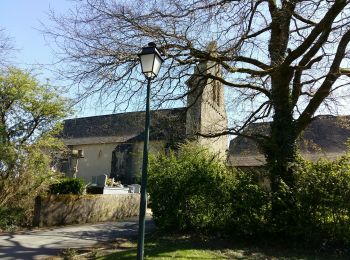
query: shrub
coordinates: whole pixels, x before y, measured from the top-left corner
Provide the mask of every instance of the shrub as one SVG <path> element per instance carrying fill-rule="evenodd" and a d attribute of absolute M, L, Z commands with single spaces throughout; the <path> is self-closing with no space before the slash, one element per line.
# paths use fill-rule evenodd
<path fill-rule="evenodd" d="M 83 193 L 85 188 L 85 186 L 84 181 L 78 178 L 63 178 L 57 183 L 51 185 L 50 188 L 50 193 L 53 194 L 72 194 L 79 195 Z"/>
<path fill-rule="evenodd" d="M 236 181 L 231 193 L 231 199 L 232 203 L 231 208 L 231 214 L 230 223 L 231 229 L 236 235 L 243 236 L 257 236 L 267 232 L 268 226 L 268 218 L 271 206 L 270 201 L 269 191 L 261 185 L 258 184 L 257 175 L 261 173 L 254 171 L 249 171 L 247 172 L 234 170 L 234 174 Z"/>
<path fill-rule="evenodd" d="M 86 193 L 89 194 L 103 194 L 104 187 L 103 189 L 103 187 L 91 186 L 87 186 L 86 189 Z"/>
<path fill-rule="evenodd" d="M 268 198 L 268 192 L 259 186 L 251 174 L 238 171 L 234 169 L 229 171 L 217 157 L 202 147 L 188 143 L 181 146 L 177 153 L 171 151 L 169 155 L 160 154 L 156 157 L 150 157 L 149 191 L 152 202 L 153 217 L 158 228 L 183 231 L 194 230 L 204 232 L 233 232 L 238 235 L 250 235 L 262 232 L 269 207 Z"/>
<path fill-rule="evenodd" d="M 15 207 L 13 208 L 0 208 L 0 230 L 3 230 L 10 231 L 17 228 L 20 225 L 26 220 L 26 216 L 25 211 L 23 208 Z"/>
<path fill-rule="evenodd" d="M 156 157 L 150 157 L 149 178 L 149 191 L 152 204 L 153 217 L 155 222 L 159 228 L 169 230 L 187 230 L 210 231 L 224 229 L 230 214 L 230 207 L 231 203 L 230 199 L 231 193 L 235 180 L 220 161 L 213 154 L 209 153 L 206 149 L 188 144 L 184 144 L 177 153 L 170 151 L 168 155 L 160 154 Z"/>
<path fill-rule="evenodd" d="M 323 159 L 315 163 L 305 161 L 301 161 L 298 166 L 296 198 L 297 202 L 297 210 L 295 213 L 298 225 L 291 229 L 291 233 L 295 235 L 304 237 L 306 240 L 320 243 L 337 244 L 350 243 L 350 155 L 346 155 L 334 161 L 330 161 Z"/>
<path fill-rule="evenodd" d="M 251 173 L 242 172 L 235 170 L 229 171 L 217 157 L 204 148 L 189 143 L 181 146 L 178 152 L 171 151 L 169 155 L 160 154 L 156 157 L 151 157 L 150 164 L 149 189 L 152 202 L 153 218 L 160 229 L 209 231 L 214 232 L 228 232 L 233 231 L 239 235 L 253 235 L 263 231 L 267 220 L 267 214 L 269 209 L 268 192 L 259 186 Z"/>
<path fill-rule="evenodd" d="M 264 175 L 263 170 L 244 172 L 235 169 L 228 171 L 223 164 L 212 154 L 203 148 L 189 144 L 181 145 L 177 152 L 171 151 L 169 155 L 161 154 L 150 158 L 149 179 L 149 191 L 152 202 L 153 217 L 157 227 L 164 230 L 214 232 L 226 232 L 240 237 L 262 235 L 279 239 L 285 238 L 290 243 L 307 243 L 316 246 L 342 248 L 338 246 L 348 246 L 350 242 L 350 155 L 346 155 L 334 161 L 321 160 L 315 163 L 301 160 L 293 166 L 296 181 L 296 185 L 291 189 L 287 187 L 279 196 L 280 203 L 290 202 L 283 213 L 277 217 L 272 215 L 271 194 L 269 188 L 258 184 L 258 179 Z"/>
<path fill-rule="evenodd" d="M 34 145 L 23 147 L 21 152 L 17 152 L 12 146 L 0 146 L 0 157 L 3 158 L 5 157 L 2 151 L 9 151 L 5 156 L 12 157 L 7 162 L 12 160 L 15 161 L 15 165 L 14 169 L 2 171 L 1 166 L 2 159 L 0 159 L 0 171 L 1 175 L 0 180 L 0 204 L 2 223 L 6 222 L 10 222 L 14 225 L 16 223 L 22 226 L 26 226 L 31 224 L 35 198 L 39 195 L 44 194 L 48 191 L 49 185 L 56 181 L 59 175 L 50 169 L 50 165 L 51 159 L 49 154 L 43 152 L 41 144 L 41 140 Z M 17 219 L 14 214 L 21 212 L 20 216 Z M 22 219 L 22 221 L 18 221 L 16 220 Z M 9 215 L 5 216 L 7 212 Z M 16 221 L 13 221 L 14 217 Z"/>

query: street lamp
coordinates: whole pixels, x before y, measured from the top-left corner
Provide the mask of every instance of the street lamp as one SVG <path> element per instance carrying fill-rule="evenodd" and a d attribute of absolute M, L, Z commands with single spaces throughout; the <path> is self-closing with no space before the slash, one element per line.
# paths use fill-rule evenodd
<path fill-rule="evenodd" d="M 147 176 L 148 170 L 148 149 L 149 139 L 150 117 L 150 88 L 151 80 L 155 78 L 158 74 L 160 67 L 163 62 L 163 60 L 158 49 L 156 47 L 156 43 L 150 42 L 147 47 L 142 47 L 142 52 L 138 55 L 141 62 L 142 72 L 145 76 L 147 80 L 146 112 L 145 125 L 144 140 L 143 163 L 142 167 L 141 188 L 140 208 L 139 219 L 138 245 L 137 252 L 137 260 L 143 260 L 144 246 L 145 226 L 145 222 L 146 204 L 147 206 L 146 197 Z"/>

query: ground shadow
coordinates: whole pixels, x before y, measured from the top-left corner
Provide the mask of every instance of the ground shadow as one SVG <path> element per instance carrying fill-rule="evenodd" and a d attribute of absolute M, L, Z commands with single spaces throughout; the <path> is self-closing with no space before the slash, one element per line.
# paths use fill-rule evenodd
<path fill-rule="evenodd" d="M 6 233 L 0 234 L 0 259 L 5 260 L 26 260 L 37 259 L 43 256 L 54 256 L 59 254 L 63 250 L 69 248 L 76 248 L 81 249 L 115 241 L 117 239 L 132 239 L 137 236 L 138 228 L 137 220 L 133 219 L 132 221 L 101 223 L 91 225 L 80 225 L 31 231 L 14 233 Z M 146 231 L 150 232 L 155 228 L 152 220 L 146 220 Z M 85 226 L 87 230 L 83 230 Z"/>

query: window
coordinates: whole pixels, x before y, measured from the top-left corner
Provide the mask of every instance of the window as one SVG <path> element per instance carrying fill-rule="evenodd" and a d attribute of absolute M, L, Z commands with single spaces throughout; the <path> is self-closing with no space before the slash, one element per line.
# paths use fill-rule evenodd
<path fill-rule="evenodd" d="M 213 84 L 213 89 L 212 87 L 213 95 L 213 102 L 216 103 L 219 107 L 220 103 L 220 89 L 219 85 L 217 81 L 214 81 Z"/>

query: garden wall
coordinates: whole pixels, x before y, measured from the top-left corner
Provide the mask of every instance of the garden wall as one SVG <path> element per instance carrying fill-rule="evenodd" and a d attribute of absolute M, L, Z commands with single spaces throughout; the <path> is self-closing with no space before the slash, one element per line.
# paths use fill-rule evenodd
<path fill-rule="evenodd" d="M 35 209 L 33 222 L 34 226 L 52 226 L 69 224 L 92 223 L 106 221 L 111 221 L 128 217 L 137 216 L 139 212 L 139 206 L 140 194 L 124 194 L 104 195 L 53 195 L 46 197 L 37 197 L 35 204 Z"/>

